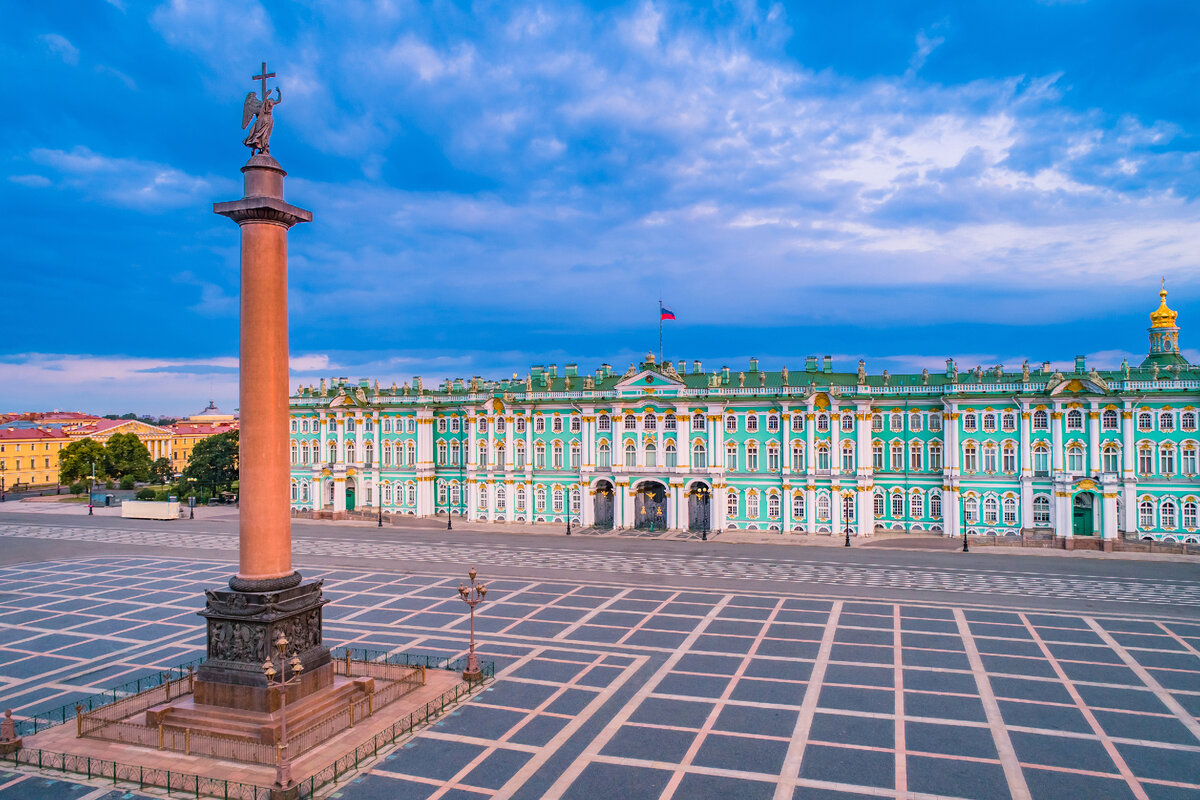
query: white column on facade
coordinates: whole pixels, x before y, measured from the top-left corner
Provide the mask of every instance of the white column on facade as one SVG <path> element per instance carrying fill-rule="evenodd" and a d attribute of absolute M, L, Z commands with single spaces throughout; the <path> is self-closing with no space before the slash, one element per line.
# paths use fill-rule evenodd
<path fill-rule="evenodd" d="M 634 493 L 630 484 L 627 482 L 620 487 L 621 515 L 621 519 L 622 527 L 631 527 L 635 519 L 634 506 Z"/>
<path fill-rule="evenodd" d="M 478 485 L 469 479 L 462 487 L 462 491 L 466 491 L 467 509 L 468 519 L 473 520 L 477 518 L 478 506 Z"/>
<path fill-rule="evenodd" d="M 645 464 L 644 447 L 643 443 L 644 431 L 643 416 L 640 412 L 635 415 L 635 438 L 636 464 L 639 471 L 644 469 Z"/>
<path fill-rule="evenodd" d="M 506 498 L 504 517 L 507 522 L 513 522 L 515 519 L 515 483 L 510 479 L 503 482 Z M 511 436 L 508 440 L 511 449 Z"/>
<path fill-rule="evenodd" d="M 1102 484 L 1101 512 L 1100 527 L 1102 538 L 1108 540 L 1114 540 L 1118 538 L 1118 521 L 1117 508 L 1118 484 L 1114 481 Z"/>
<path fill-rule="evenodd" d="M 1054 522 L 1054 533 L 1057 538 L 1065 538 L 1073 535 L 1072 526 L 1073 521 L 1071 504 L 1072 499 L 1068 490 L 1069 484 L 1065 482 L 1061 484 L 1057 479 L 1054 483 L 1054 507 L 1056 512 Z"/>
<path fill-rule="evenodd" d="M 860 489 L 856 494 L 858 518 L 858 530 L 861 535 L 868 536 L 874 535 L 875 524 L 872 487 L 867 486 Z"/>
<path fill-rule="evenodd" d="M 355 421 L 355 461 L 360 463 L 365 461 L 363 435 L 364 419 L 361 411 L 356 411 L 354 415 Z M 363 492 L 362 487 L 359 492 Z"/>
<path fill-rule="evenodd" d="M 840 411 L 835 406 L 832 402 L 829 410 L 830 416 L 830 457 L 831 475 L 840 475 L 841 471 L 840 443 L 841 433 Z"/>
<path fill-rule="evenodd" d="M 481 465 L 481 469 L 494 470 L 496 462 L 495 457 L 495 439 L 497 415 L 493 411 L 489 411 L 487 418 L 489 422 L 487 430 L 487 460 L 486 464 Z M 494 506 L 494 501 L 489 502 Z"/>
<path fill-rule="evenodd" d="M 467 434 L 466 445 L 467 452 L 462 454 L 464 462 L 468 469 L 478 468 L 476 454 L 477 447 L 476 440 L 477 428 L 474 415 L 468 416 L 464 415 L 463 420 L 464 430 Z"/>
<path fill-rule="evenodd" d="M 1088 442 L 1087 446 L 1088 458 L 1088 473 L 1094 475 L 1100 473 L 1101 469 L 1100 434 L 1100 414 L 1098 402 L 1093 399 L 1087 412 L 1088 426 Z"/>
<path fill-rule="evenodd" d="M 525 473 L 526 471 L 526 480 L 529 485 L 528 500 L 532 507 L 533 500 L 532 491 L 532 479 L 534 460 L 533 419 L 533 414 L 531 411 L 526 417 L 525 430 L 526 456 Z"/>
<path fill-rule="evenodd" d="M 1061 405 L 1060 401 L 1055 401 L 1051 414 L 1052 448 L 1052 460 L 1051 469 L 1054 474 L 1064 469 L 1064 450 L 1063 423 Z"/>
<path fill-rule="evenodd" d="M 332 424 L 336 426 L 337 442 L 337 456 L 336 461 L 339 463 L 344 463 L 345 449 L 345 427 L 344 422 L 341 418 L 342 414 L 338 413 L 332 421 Z"/>
<path fill-rule="evenodd" d="M 671 515 L 666 524 L 668 529 L 672 529 L 679 530 L 683 528 L 683 521 L 684 515 L 681 506 L 681 501 L 683 494 L 681 487 L 677 482 L 669 482 L 669 491 Z"/>
<path fill-rule="evenodd" d="M 954 486 L 951 490 L 943 491 L 944 530 L 947 536 L 957 536 L 962 534 L 962 511 L 961 492 Z"/>
<path fill-rule="evenodd" d="M 434 443 L 434 422 L 432 408 L 424 408 L 417 411 L 417 496 L 418 506 L 416 512 L 418 516 L 432 516 L 435 508 L 434 464 L 435 460 Z"/>
<path fill-rule="evenodd" d="M 804 487 L 805 495 L 805 510 L 806 518 L 804 522 L 805 531 L 810 534 L 816 532 L 816 491 L 813 483 L 809 483 Z"/>
<path fill-rule="evenodd" d="M 506 471 L 513 471 L 515 462 L 515 444 L 516 440 L 515 427 L 516 416 L 511 415 L 506 417 L 505 446 L 505 467 Z M 510 501 L 509 505 L 510 509 L 512 505 Z"/>
<path fill-rule="evenodd" d="M 840 484 L 835 480 L 830 489 L 831 507 L 831 535 L 837 535 L 842 533 L 844 529 L 842 514 L 842 498 L 841 494 L 842 488 Z"/>
<path fill-rule="evenodd" d="M 1018 410 L 1019 439 L 1020 511 L 1020 523 L 1023 528 L 1032 528 L 1034 524 L 1033 515 L 1033 490 L 1032 483 L 1033 475 L 1031 457 L 1031 414 L 1028 402 L 1021 401 Z"/>

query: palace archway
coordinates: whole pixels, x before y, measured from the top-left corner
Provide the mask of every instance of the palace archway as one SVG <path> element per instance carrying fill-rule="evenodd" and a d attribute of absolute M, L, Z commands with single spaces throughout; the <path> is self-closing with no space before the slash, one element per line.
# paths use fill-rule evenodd
<path fill-rule="evenodd" d="M 657 481 L 645 481 L 638 486 L 634 500 L 634 527 L 638 529 L 663 530 L 668 527 L 667 508 L 666 498 L 667 494 L 666 486 Z"/>
<path fill-rule="evenodd" d="M 614 500 L 615 494 L 613 484 L 606 480 L 598 480 L 595 485 L 592 493 L 593 495 L 595 527 L 603 529 L 611 529 L 614 524 Z"/>
<path fill-rule="evenodd" d="M 698 482 L 691 486 L 687 493 L 689 530 L 699 532 L 711 530 L 711 488 L 706 484 Z"/>

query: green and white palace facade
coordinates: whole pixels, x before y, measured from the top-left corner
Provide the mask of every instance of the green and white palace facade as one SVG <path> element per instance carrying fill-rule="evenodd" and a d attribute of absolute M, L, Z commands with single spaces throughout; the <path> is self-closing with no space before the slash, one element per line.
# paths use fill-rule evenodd
<path fill-rule="evenodd" d="M 1200 370 L 1180 355 L 1176 313 L 1167 307 L 1165 290 L 1151 318 L 1149 354 L 1139 365 L 1098 372 L 1078 356 L 1072 370 L 1052 370 L 1049 365 L 961 370 L 951 359 L 936 373 L 869 375 L 861 361 L 856 372 L 834 372 L 830 358 L 808 357 L 802 369 L 767 371 L 752 358 L 743 370 L 704 371 L 700 361 L 657 363 L 653 356 L 619 374 L 607 365 L 583 374 L 574 365 L 534 367 L 526 377 L 496 381 L 455 379 L 427 389 L 418 378 L 400 388 L 339 379 L 300 389 L 291 399 L 291 497 L 295 514 L 338 518 L 353 511 L 433 517 L 449 513 L 474 521 L 705 530 L 730 529 L 870 536 L 879 529 L 1002 535 L 1051 530 L 1055 537 L 1131 537 L 1200 542 Z"/>

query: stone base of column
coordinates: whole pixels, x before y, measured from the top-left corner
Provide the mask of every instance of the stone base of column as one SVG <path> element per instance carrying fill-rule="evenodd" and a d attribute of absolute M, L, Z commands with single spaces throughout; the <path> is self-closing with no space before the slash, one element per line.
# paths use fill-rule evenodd
<path fill-rule="evenodd" d="M 207 605 L 199 614 L 207 619 L 207 660 L 198 668 L 194 693 L 195 703 L 269 713 L 279 710 L 278 688 L 270 688 L 262 666 L 268 658 L 275 660 L 279 670 L 278 653 L 274 644 L 282 633 L 288 641 L 286 660 L 297 654 L 304 667 L 303 678 L 288 689 L 288 704 L 292 703 L 333 684 L 334 676 L 330 652 L 322 643 L 322 606 L 328 601 L 322 597 L 320 580 L 300 580 L 297 572 L 295 584 L 287 588 L 241 591 L 233 589 L 206 590 Z M 235 578 L 230 583 L 239 586 L 253 586 L 255 582 Z M 291 577 L 280 579 L 281 583 L 291 582 Z"/>

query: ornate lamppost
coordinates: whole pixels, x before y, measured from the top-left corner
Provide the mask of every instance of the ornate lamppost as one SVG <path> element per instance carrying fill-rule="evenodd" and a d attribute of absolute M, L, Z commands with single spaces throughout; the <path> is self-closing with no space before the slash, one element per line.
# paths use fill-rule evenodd
<path fill-rule="evenodd" d="M 289 663 L 286 659 L 286 649 L 288 641 L 282 632 L 275 643 L 278 654 L 280 669 L 277 673 L 272 659 L 268 658 L 262 666 L 269 686 L 277 674 L 280 699 L 280 741 L 277 746 L 276 783 L 280 789 L 287 789 L 291 783 L 291 759 L 288 751 L 286 717 L 287 689 L 289 685 L 300 680 L 304 667 L 295 653 Z M 290 668 L 291 677 L 285 676 Z"/>
<path fill-rule="evenodd" d="M 467 669 L 463 673 L 463 679 L 473 683 L 482 680 L 482 673 L 475 653 L 474 632 L 474 607 L 484 600 L 487 589 L 485 584 L 476 582 L 477 571 L 473 568 L 469 571 L 470 587 L 461 583 L 458 590 L 461 598 L 466 602 L 470 609 L 470 637 Z"/>
<path fill-rule="evenodd" d="M 849 519 L 847 519 L 845 529 L 845 538 L 844 547 L 851 547 L 851 524 Z"/>

